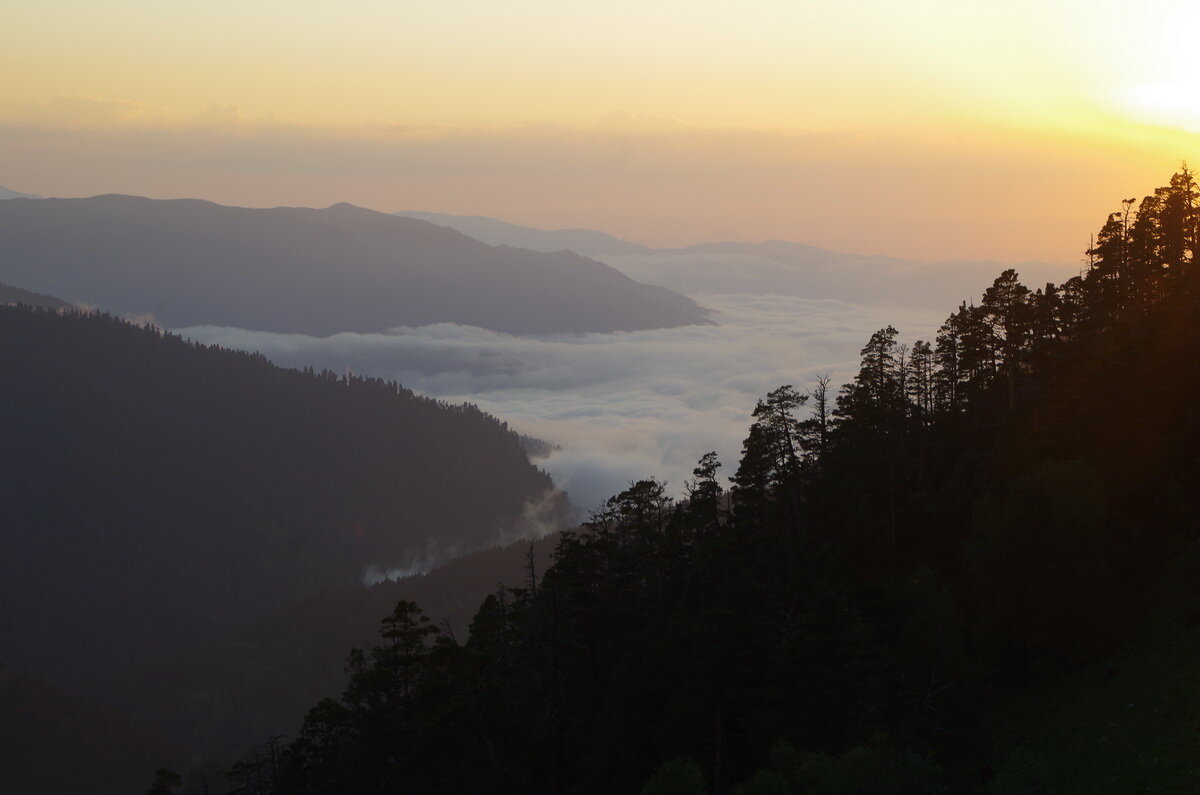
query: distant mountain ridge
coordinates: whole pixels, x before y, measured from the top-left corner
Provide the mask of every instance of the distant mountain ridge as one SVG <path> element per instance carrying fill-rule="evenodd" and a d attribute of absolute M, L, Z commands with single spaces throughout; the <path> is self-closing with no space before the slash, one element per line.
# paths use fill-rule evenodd
<path fill-rule="evenodd" d="M 652 252 L 651 247 L 623 240 L 605 232 L 591 229 L 568 229 L 544 230 L 516 225 L 484 216 L 411 211 L 394 213 L 399 216 L 419 219 L 454 229 L 473 238 L 492 245 L 502 245 L 542 252 L 572 251 L 583 256 L 592 257 L 600 255 L 621 255 Z"/>
<path fill-rule="evenodd" d="M 0 202 L 0 281 L 98 306 L 124 316 L 149 316 L 168 328 L 214 325 L 323 336 L 343 331 L 373 332 L 395 327 L 450 322 L 517 334 L 582 333 L 669 327 L 707 322 L 704 310 L 693 301 L 662 287 L 642 285 L 607 265 L 570 252 L 544 253 L 490 245 L 439 225 L 341 204 L 322 209 L 284 207 L 265 209 L 228 207 L 198 200 L 159 200 L 108 194 L 86 199 L 52 199 Z"/>
<path fill-rule="evenodd" d="M 13 199 L 40 199 L 44 197 L 38 195 L 18 192 L 7 188 L 3 186 L 0 186 L 0 200 Z"/>
<path fill-rule="evenodd" d="M 545 230 L 519 226 L 481 216 L 459 216 L 446 214 L 408 212 L 404 214 L 447 226 L 487 243 L 505 242 L 534 250 L 555 251 L 565 248 L 600 260 L 640 282 L 659 285 L 691 295 L 740 293 L 789 295 L 803 298 L 836 300 L 853 303 L 943 306 L 957 301 L 960 296 L 980 293 L 999 270 L 1009 266 L 992 260 L 923 262 L 884 256 L 850 254 L 792 241 L 774 240 L 752 243 L 731 241 L 702 243 L 674 249 L 655 249 L 591 229 Z M 1027 262 L 1015 266 L 1029 285 L 1062 280 L 1076 273 L 1076 264 Z"/>
<path fill-rule="evenodd" d="M 20 305 L 53 309 L 68 308 L 70 304 L 55 297 L 33 292 L 9 285 L 0 284 L 0 305 Z"/>

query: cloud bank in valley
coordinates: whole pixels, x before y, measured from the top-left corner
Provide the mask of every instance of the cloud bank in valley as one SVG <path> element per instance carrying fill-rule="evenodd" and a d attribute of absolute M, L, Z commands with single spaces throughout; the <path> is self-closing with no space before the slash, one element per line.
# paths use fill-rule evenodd
<path fill-rule="evenodd" d="M 713 294 L 692 296 L 711 310 L 718 325 L 606 334 L 523 337 L 452 324 L 396 329 L 380 334 L 341 333 L 325 338 L 218 327 L 196 327 L 177 330 L 190 339 L 260 352 L 284 366 L 312 366 L 394 379 L 413 390 L 453 402 L 469 401 L 509 422 L 517 431 L 549 440 L 560 447 L 540 463 L 581 509 L 589 511 L 633 480 L 651 476 L 667 480 L 670 492 L 680 493 L 698 458 L 710 449 L 718 451 L 728 476 L 734 471 L 756 399 L 783 383 L 807 389 L 818 374 L 830 374 L 839 385 L 856 372 L 860 349 L 873 331 L 891 322 L 907 340 L 930 338 L 951 307 L 936 311 L 926 308 L 884 308 L 775 295 Z"/>

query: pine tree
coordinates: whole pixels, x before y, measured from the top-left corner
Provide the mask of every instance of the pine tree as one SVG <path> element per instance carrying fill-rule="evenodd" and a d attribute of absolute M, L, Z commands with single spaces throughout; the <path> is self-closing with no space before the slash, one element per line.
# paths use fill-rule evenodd
<path fill-rule="evenodd" d="M 857 430 L 886 431 L 906 414 L 903 387 L 902 353 L 896 341 L 898 333 L 894 327 L 889 326 L 874 333 L 861 352 L 860 370 L 853 382 L 843 387 L 835 413 L 841 426 L 851 426 Z"/>
<path fill-rule="evenodd" d="M 808 393 L 808 397 L 814 402 L 811 416 L 799 424 L 800 439 L 807 463 L 812 464 L 820 461 L 828 452 L 833 408 L 830 402 L 829 387 L 832 379 L 827 375 L 817 376 L 814 387 Z"/>
<path fill-rule="evenodd" d="M 928 422 L 933 414 L 935 406 L 935 361 L 933 347 L 926 341 L 918 340 L 914 343 L 908 358 L 905 394 L 912 407 L 914 415 L 923 423 Z"/>
<path fill-rule="evenodd" d="M 707 533 L 718 527 L 721 521 L 722 501 L 724 492 L 716 474 L 721 465 L 715 451 L 710 451 L 701 457 L 693 471 L 693 480 L 685 482 L 688 498 L 686 509 L 690 525 L 696 533 Z"/>
<path fill-rule="evenodd" d="M 993 352 L 993 370 L 1002 374 L 1007 384 L 1008 405 L 1011 409 L 1015 405 L 1016 388 L 1022 360 L 1028 344 L 1033 319 L 1029 304 L 1029 289 L 1020 283 L 1015 270 L 1007 268 L 984 293 L 979 309 L 986 331 L 990 335 L 989 346 Z"/>

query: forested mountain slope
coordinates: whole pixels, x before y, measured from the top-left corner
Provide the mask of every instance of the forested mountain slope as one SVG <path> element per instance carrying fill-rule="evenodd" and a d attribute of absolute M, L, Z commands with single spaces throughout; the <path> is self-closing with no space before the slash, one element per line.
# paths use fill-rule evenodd
<path fill-rule="evenodd" d="M 1164 637 L 1194 631 L 1200 617 L 1200 411 L 1200 190 L 1186 168 L 1155 193 L 1110 215 L 1089 253 L 1090 269 L 1060 285 L 1026 288 L 1009 269 L 974 303 L 963 302 L 932 340 L 904 344 L 890 325 L 867 340 L 857 376 L 837 392 L 823 380 L 804 393 L 783 385 L 759 401 L 728 492 L 713 453 L 700 458 L 686 499 L 675 503 L 653 479 L 634 483 L 559 542 L 555 564 L 536 585 L 485 599 L 465 641 L 440 634 L 415 604 L 401 601 L 381 623 L 378 643 L 348 656 L 352 679 L 339 698 L 320 701 L 311 711 L 274 784 L 287 792 L 346 792 L 388 788 L 464 792 L 877 793 L 1030 792 L 1073 778 L 1037 731 L 1017 743 L 995 717 L 1048 681 L 1070 689 L 1074 671 L 1119 678 L 1121 660 L 1153 631 Z M 1167 754 L 1116 730 L 1125 713 L 1087 719 L 1053 716 L 1072 730 L 1070 764 L 1119 739 L 1120 777 L 1103 780 L 1172 786 L 1195 781 L 1194 755 L 1175 752 L 1194 744 L 1194 722 L 1165 715 Z M 1140 689 L 1135 681 L 1116 692 L 1147 695 L 1162 705 L 1161 688 Z"/>
<path fill-rule="evenodd" d="M 4 454 L 0 458 L 0 602 L 0 662 L 17 671 L 35 671 L 58 683 L 79 684 L 202 647 L 212 639 L 267 615 L 292 598 L 360 585 L 367 567 L 404 567 L 442 555 L 481 548 L 522 529 L 526 509 L 553 489 L 549 478 L 529 463 L 516 434 L 472 406 L 447 406 L 385 382 L 279 369 L 259 357 L 191 344 L 173 336 L 103 316 L 0 307 L 0 401 L 3 406 Z"/>
<path fill-rule="evenodd" d="M 607 331 L 668 327 L 705 322 L 705 311 L 689 299 L 664 288 L 640 284 L 608 266 L 568 252 L 553 254 L 490 246 L 435 224 L 340 204 L 323 209 L 291 208 L 255 209 L 222 206 L 198 200 L 165 201 L 108 194 L 86 199 L 11 200 L 0 203 L 0 281 L 96 306 L 123 316 L 150 316 L 169 329 L 206 325 L 317 335 L 452 322 L 520 334 Z"/>

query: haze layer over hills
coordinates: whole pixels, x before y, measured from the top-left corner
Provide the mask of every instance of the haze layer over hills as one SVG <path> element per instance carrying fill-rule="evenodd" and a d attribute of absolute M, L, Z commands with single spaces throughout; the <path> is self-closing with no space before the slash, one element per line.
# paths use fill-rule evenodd
<path fill-rule="evenodd" d="M 372 332 L 394 327 L 451 322 L 518 334 L 573 333 L 670 327 L 705 322 L 705 311 L 693 301 L 663 288 L 639 284 L 608 266 L 572 253 L 548 254 L 487 245 L 441 226 L 341 204 L 324 209 L 291 208 L 253 209 L 222 206 L 199 200 L 157 200 L 108 194 L 87 199 L 10 200 L 0 204 L 0 281 L 128 316 L 150 316 L 166 327 L 214 325 L 323 336 L 343 331 Z"/>
<path fill-rule="evenodd" d="M 540 230 L 483 217 L 407 211 L 401 215 L 424 219 L 459 231 L 487 243 L 511 245 L 542 252 L 568 250 L 603 261 L 640 282 L 665 286 L 694 297 L 710 294 L 774 294 L 809 299 L 832 299 L 857 304 L 944 307 L 981 291 L 1005 265 L 992 261 L 919 262 L 884 256 L 868 256 L 838 252 L 796 242 L 776 240 L 755 243 L 735 242 L 708 242 L 677 249 L 655 249 L 589 229 Z M 1028 283 L 1036 285 L 1060 281 L 1078 272 L 1078 264 L 1027 262 L 1016 266 Z"/>
<path fill-rule="evenodd" d="M 595 257 L 648 253 L 654 251 L 650 247 L 624 240 L 602 231 L 587 229 L 542 230 L 513 224 L 485 216 L 465 215 L 415 211 L 403 211 L 395 215 L 423 220 L 454 229 L 480 241 L 495 245 L 503 245 L 543 252 L 569 250 L 588 257 Z"/>

